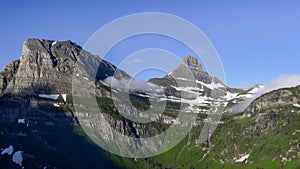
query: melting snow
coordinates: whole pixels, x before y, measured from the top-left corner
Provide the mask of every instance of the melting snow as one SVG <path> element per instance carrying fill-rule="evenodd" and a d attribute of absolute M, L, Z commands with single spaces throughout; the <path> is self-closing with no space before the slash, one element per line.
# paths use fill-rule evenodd
<path fill-rule="evenodd" d="M 39 97 L 44 98 L 55 100 L 57 100 L 57 99 L 59 96 L 59 94 L 39 94 Z"/>
<path fill-rule="evenodd" d="M 11 155 L 14 150 L 12 145 L 8 146 L 10 147 L 4 149 L 1 154 L 1 155 L 6 154 Z"/>
<path fill-rule="evenodd" d="M 18 151 L 14 153 L 13 156 L 13 162 L 15 162 L 15 163 L 20 165 L 21 167 L 22 165 L 23 158 L 22 155 L 22 151 Z"/>
<path fill-rule="evenodd" d="M 54 103 L 52 104 L 56 107 L 60 107 L 60 105 L 56 103 Z"/>
<path fill-rule="evenodd" d="M 57 42 L 58 41 L 54 41 L 53 43 L 52 41 L 52 46 L 54 46 Z"/>
<path fill-rule="evenodd" d="M 225 96 L 223 97 L 228 100 L 229 100 L 233 99 L 237 97 L 238 93 L 235 93 L 227 92 Z"/>
<path fill-rule="evenodd" d="M 201 81 L 196 80 L 196 83 L 198 83 L 210 89 L 214 89 L 218 88 L 225 87 L 223 84 L 219 83 L 211 82 L 213 83 L 207 84 Z"/>
<path fill-rule="evenodd" d="M 296 107 L 300 108 L 300 105 L 298 104 L 293 104 L 294 107 Z"/>
<path fill-rule="evenodd" d="M 244 96 L 246 98 L 251 98 L 255 97 L 251 94 L 244 94 L 246 95 L 241 95 Z"/>
<path fill-rule="evenodd" d="M 160 98 L 160 101 L 166 101 L 168 100 L 174 102 L 186 103 L 192 105 L 198 105 L 199 107 L 199 104 L 203 104 L 210 103 L 210 101 L 208 100 L 212 99 L 212 98 L 204 96 L 197 97 L 197 98 L 192 100 L 181 98 L 179 98 L 171 96 L 170 97 L 166 97 Z"/>
<path fill-rule="evenodd" d="M 18 119 L 18 123 L 21 124 L 21 123 L 25 123 L 25 119 Z"/>
<path fill-rule="evenodd" d="M 237 163 L 243 163 L 244 162 L 249 158 L 250 154 L 247 154 L 243 156 L 239 159 L 235 159 L 234 157 L 234 161 Z"/>
<path fill-rule="evenodd" d="M 67 101 L 66 96 L 66 94 L 62 94 L 62 96 L 65 102 Z"/>
<path fill-rule="evenodd" d="M 212 88 L 220 88 L 225 87 L 223 84 L 219 83 L 214 83 L 214 81 L 211 85 Z"/>
<path fill-rule="evenodd" d="M 247 93 L 255 93 L 260 89 L 258 88 L 253 88 L 252 90 Z"/>

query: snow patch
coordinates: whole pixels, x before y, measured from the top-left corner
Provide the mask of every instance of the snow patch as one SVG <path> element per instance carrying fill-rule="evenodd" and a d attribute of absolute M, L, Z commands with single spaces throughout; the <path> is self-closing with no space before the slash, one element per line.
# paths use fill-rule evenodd
<path fill-rule="evenodd" d="M 8 146 L 10 147 L 4 149 L 1 154 L 1 155 L 6 154 L 11 155 L 14 150 L 12 145 Z"/>
<path fill-rule="evenodd" d="M 250 156 L 250 154 L 247 154 L 243 156 L 239 159 L 234 158 L 233 160 L 237 163 L 242 163 L 246 161 Z"/>
<path fill-rule="evenodd" d="M 213 83 L 207 84 L 201 81 L 196 80 L 196 83 L 198 83 L 210 89 L 213 89 L 225 87 L 223 84 L 219 83 L 211 82 Z"/>
<path fill-rule="evenodd" d="M 237 97 L 238 93 L 232 93 L 228 91 L 227 90 L 226 96 L 225 94 L 224 99 L 229 100 L 233 99 Z"/>
<path fill-rule="evenodd" d="M 62 94 L 62 96 L 65 102 L 67 101 L 67 95 L 66 94 Z"/>
<path fill-rule="evenodd" d="M 56 103 L 53 103 L 53 106 L 58 107 L 60 107 L 60 105 Z"/>
<path fill-rule="evenodd" d="M 296 107 L 300 108 L 300 105 L 298 104 L 293 104 L 294 107 Z"/>
<path fill-rule="evenodd" d="M 23 158 L 22 155 L 22 151 L 18 151 L 14 153 L 13 156 L 13 162 L 15 162 L 15 163 L 20 165 L 21 167 L 22 165 Z"/>
<path fill-rule="evenodd" d="M 21 124 L 25 123 L 25 119 L 18 119 L 18 123 Z"/>
<path fill-rule="evenodd" d="M 57 42 L 58 41 L 54 41 L 53 43 L 52 41 L 52 46 L 54 46 Z"/>
<path fill-rule="evenodd" d="M 253 94 L 245 94 L 240 96 L 242 96 L 242 98 L 244 98 L 249 99 L 254 97 Z"/>
<path fill-rule="evenodd" d="M 48 99 L 57 100 L 57 99 L 59 96 L 59 94 L 39 94 L 40 99 L 41 98 L 45 98 Z"/>

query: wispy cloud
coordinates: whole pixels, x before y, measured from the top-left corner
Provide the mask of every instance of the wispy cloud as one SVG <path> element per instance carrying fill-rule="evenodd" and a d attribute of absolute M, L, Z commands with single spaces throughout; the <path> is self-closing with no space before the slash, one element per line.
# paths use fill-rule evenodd
<path fill-rule="evenodd" d="M 272 80 L 270 83 L 266 84 L 264 84 L 264 87 L 260 88 L 254 93 L 252 98 L 250 98 L 244 102 L 233 107 L 234 112 L 241 112 L 245 110 L 255 99 L 259 97 L 263 94 L 279 89 L 284 88 L 294 87 L 300 85 L 300 75 L 280 75 Z"/>
<path fill-rule="evenodd" d="M 257 97 L 258 97 L 263 94 L 270 91 L 275 90 L 282 88 L 290 87 L 294 87 L 298 85 L 300 85 L 300 75 L 281 75 L 273 79 L 270 83 L 265 85 L 265 87 L 261 89 L 256 93 Z"/>
<path fill-rule="evenodd" d="M 138 58 L 131 58 L 133 59 L 127 60 L 124 62 L 127 64 L 136 64 L 141 63 L 144 61 L 142 59 Z"/>
<path fill-rule="evenodd" d="M 121 90 L 126 92 L 130 91 L 131 92 L 135 91 L 142 92 L 151 92 L 153 91 L 160 92 L 162 88 L 154 84 L 147 82 L 143 80 L 139 80 L 128 78 L 117 79 L 113 77 L 109 77 L 104 80 L 104 83 L 108 84 L 110 86 L 115 89 Z"/>

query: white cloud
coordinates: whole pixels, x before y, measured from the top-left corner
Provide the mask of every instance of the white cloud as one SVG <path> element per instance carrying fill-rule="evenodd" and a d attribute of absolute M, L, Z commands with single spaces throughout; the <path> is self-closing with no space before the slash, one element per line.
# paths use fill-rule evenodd
<path fill-rule="evenodd" d="M 137 64 L 143 62 L 143 60 L 139 58 L 132 58 L 134 59 L 126 60 L 125 63 L 128 64 Z"/>
<path fill-rule="evenodd" d="M 261 95 L 268 92 L 282 88 L 293 87 L 300 85 L 300 75 L 281 75 L 273 79 L 270 83 L 265 85 L 265 87 L 261 89 L 256 92 L 256 95 L 260 96 Z"/>
<path fill-rule="evenodd" d="M 272 80 L 270 83 L 262 85 L 264 86 L 264 87 L 257 89 L 255 93 L 253 93 L 253 96 L 254 97 L 250 98 L 244 102 L 233 107 L 235 113 L 236 112 L 240 112 L 245 110 L 255 99 L 259 97 L 263 94 L 279 89 L 284 88 L 294 87 L 300 85 L 300 75 L 280 75 Z"/>
<path fill-rule="evenodd" d="M 104 83 L 108 84 L 110 86 L 115 89 L 121 90 L 126 92 L 131 91 L 147 92 L 158 91 L 160 90 L 160 87 L 154 84 L 141 80 L 137 80 L 129 78 L 127 78 L 117 79 L 113 77 L 109 77 L 104 80 Z"/>

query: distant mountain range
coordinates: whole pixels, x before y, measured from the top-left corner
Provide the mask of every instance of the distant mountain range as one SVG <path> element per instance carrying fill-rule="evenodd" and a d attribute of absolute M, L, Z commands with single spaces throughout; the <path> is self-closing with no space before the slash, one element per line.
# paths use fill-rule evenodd
<path fill-rule="evenodd" d="M 289 88 L 284 88 L 280 85 L 267 86 L 262 84 L 240 89 L 228 87 L 217 78 L 210 75 L 202 67 L 194 56 L 186 56 L 177 68 L 164 77 L 151 79 L 147 82 L 137 82 L 126 73 L 110 63 L 86 51 L 71 41 L 60 41 L 33 39 L 29 39 L 24 42 L 20 59 L 8 64 L 0 74 L 0 168 L 114 168 L 242 168 L 265 168 L 300 168 L 300 86 L 294 85 Z M 111 131 L 105 139 L 113 143 L 116 138 L 115 131 L 134 138 L 143 138 L 160 134 L 174 124 L 184 125 L 193 122 L 191 130 L 178 145 L 164 153 L 153 157 L 141 158 L 127 158 L 114 155 L 102 149 L 94 143 L 83 129 L 89 129 L 96 132 Z M 82 102 L 73 102 L 74 98 L 82 95 L 81 90 L 74 91 L 74 82 L 79 88 L 89 88 L 84 91 L 95 94 L 98 106 L 109 125 L 98 127 L 92 121 L 93 114 L 90 116 L 76 110 L 75 107 L 83 107 L 90 102 L 82 98 Z M 204 125 L 210 120 L 210 116 L 218 107 L 223 107 L 222 116 L 214 133 L 209 133 L 210 137 L 204 142 L 199 142 L 199 136 Z M 155 113 L 148 115 L 146 110 L 152 110 L 151 102 L 166 102 L 165 110 L 160 113 L 154 108 Z M 180 121 L 178 117 L 179 111 L 196 115 L 190 121 Z M 122 104 L 122 93 L 128 93 L 132 105 Z M 148 123 L 134 122 L 130 117 L 139 117 L 152 120 Z M 137 85 L 130 90 L 125 90 L 124 85 L 130 82 Z M 132 149 L 136 149 L 139 143 L 131 142 Z M 147 85 L 147 90 L 142 89 L 141 84 Z M 116 108 L 114 99 L 120 101 Z M 158 148 L 154 144 L 153 149 Z"/>

